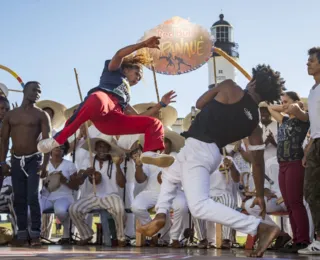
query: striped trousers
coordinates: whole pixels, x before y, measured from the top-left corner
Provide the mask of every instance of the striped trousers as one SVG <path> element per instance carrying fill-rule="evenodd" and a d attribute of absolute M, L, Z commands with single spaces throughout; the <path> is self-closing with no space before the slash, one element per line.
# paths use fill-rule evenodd
<path fill-rule="evenodd" d="M 108 211 L 113 218 L 115 222 L 117 235 L 117 239 L 121 241 L 125 240 L 124 230 L 125 212 L 123 202 L 119 196 L 115 194 L 112 194 L 105 197 L 101 197 L 90 196 L 79 200 L 75 202 L 70 206 L 69 210 L 69 214 L 74 224 L 78 230 L 80 235 L 83 240 L 90 238 L 94 233 L 93 231 L 86 222 L 86 215 L 93 210 L 100 209 L 104 209 Z"/>
<path fill-rule="evenodd" d="M 206 238 L 210 241 L 208 242 L 215 241 L 215 223 L 194 218 L 193 219 L 194 225 L 197 236 L 200 241 L 206 239 Z M 232 194 L 226 193 L 224 194 L 219 196 L 215 196 L 211 197 L 215 202 L 220 203 L 224 205 L 233 209 L 237 208 L 236 207 L 236 202 Z M 231 228 L 223 225 L 222 227 L 223 239 L 233 240 L 232 235 Z"/>

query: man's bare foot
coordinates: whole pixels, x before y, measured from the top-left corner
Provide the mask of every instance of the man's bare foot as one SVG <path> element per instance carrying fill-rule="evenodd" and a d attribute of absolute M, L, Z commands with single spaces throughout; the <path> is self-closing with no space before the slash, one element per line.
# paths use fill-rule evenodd
<path fill-rule="evenodd" d="M 258 245 L 256 250 L 252 252 L 247 256 L 252 257 L 263 257 L 264 252 L 265 252 L 274 239 L 278 237 L 280 233 L 281 232 L 279 227 L 275 226 L 271 226 L 261 222 L 258 227 L 257 237 L 258 239 Z"/>
<path fill-rule="evenodd" d="M 141 225 L 138 221 L 136 228 L 137 232 L 144 234 L 145 236 L 152 237 L 162 228 L 165 226 L 166 220 L 166 214 L 162 213 L 158 214 L 157 214 L 153 220 L 147 224 L 143 225 Z"/>

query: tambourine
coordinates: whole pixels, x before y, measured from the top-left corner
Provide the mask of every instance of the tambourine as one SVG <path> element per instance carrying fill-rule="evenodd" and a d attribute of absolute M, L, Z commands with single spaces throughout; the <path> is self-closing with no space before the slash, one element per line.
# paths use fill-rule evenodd
<path fill-rule="evenodd" d="M 102 181 L 102 176 L 100 172 L 96 171 L 94 173 L 95 180 L 95 184 L 97 185 L 101 183 Z M 89 176 L 89 180 L 91 184 L 93 184 L 93 180 L 91 176 Z"/>
<path fill-rule="evenodd" d="M 61 172 L 53 172 L 44 180 L 43 185 L 49 192 L 53 192 L 59 189 L 59 188 L 61 184 L 60 180 L 61 176 Z"/>

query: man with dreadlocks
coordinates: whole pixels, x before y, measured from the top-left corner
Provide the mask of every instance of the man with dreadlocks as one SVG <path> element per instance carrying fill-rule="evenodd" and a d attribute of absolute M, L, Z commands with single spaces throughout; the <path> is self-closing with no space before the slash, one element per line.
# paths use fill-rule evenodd
<path fill-rule="evenodd" d="M 154 164 L 160 167 L 168 167 L 173 163 L 174 159 L 171 155 L 158 154 L 157 152 L 164 149 L 164 130 L 161 121 L 150 116 L 159 111 L 162 107 L 166 107 L 176 96 L 174 91 L 170 91 L 162 97 L 161 101 L 151 109 L 138 115 L 136 111 L 129 105 L 130 97 L 130 87 L 136 85 L 142 77 L 142 66 L 151 63 L 145 56 L 132 54 L 141 48 L 155 48 L 159 49 L 160 37 L 154 36 L 142 42 L 122 48 L 114 56 L 111 60 L 107 60 L 101 76 L 99 85 L 89 91 L 87 96 L 70 119 L 66 123 L 64 129 L 58 133 L 52 138 L 44 139 L 38 143 L 38 150 L 46 154 L 56 147 L 64 144 L 68 137 L 75 133 L 84 122 L 90 120 L 100 132 L 109 135 L 145 134 L 145 139 L 144 152 L 140 159 L 146 163 Z"/>
<path fill-rule="evenodd" d="M 263 101 L 272 102 L 280 99 L 284 82 L 280 77 L 280 73 L 273 71 L 270 66 L 258 65 L 253 71 L 253 79 L 244 90 L 231 80 L 227 80 L 210 89 L 199 98 L 196 105 L 200 110 L 187 132 L 181 133 L 186 139 L 185 145 L 176 157 L 176 161 L 168 168 L 162 170 L 162 184 L 156 207 L 157 211 L 156 217 L 148 224 L 138 227 L 138 231 L 150 237 L 164 226 L 172 202 L 176 195 L 177 187 L 181 181 L 186 196 L 189 208 L 193 217 L 222 224 L 240 232 L 258 236 L 259 242 L 257 249 L 250 256 L 261 257 L 274 238 L 278 236 L 281 230 L 277 227 L 265 224 L 259 219 L 253 216 L 248 216 L 215 201 L 210 198 L 209 194 L 210 174 L 217 168 L 221 161 L 220 149 L 233 142 L 249 137 L 249 147 L 256 190 L 256 197 L 251 206 L 260 206 L 262 218 L 267 213 L 264 198 L 264 145 L 262 137 L 262 130 L 260 122 L 258 104 Z"/>

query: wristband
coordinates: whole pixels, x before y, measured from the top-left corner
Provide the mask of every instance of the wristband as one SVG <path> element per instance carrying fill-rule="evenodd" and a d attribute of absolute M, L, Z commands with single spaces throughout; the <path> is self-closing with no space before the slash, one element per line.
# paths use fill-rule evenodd
<path fill-rule="evenodd" d="M 6 161 L 2 161 L 4 162 L 0 162 L 0 165 L 2 165 L 6 164 Z"/>
<path fill-rule="evenodd" d="M 167 107 L 167 106 L 164 102 L 160 101 L 159 104 L 163 107 Z"/>

